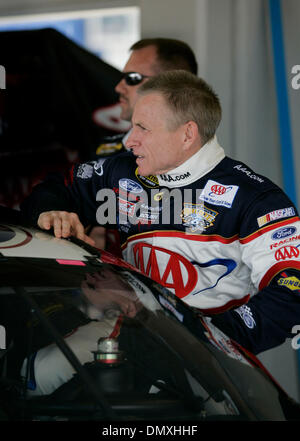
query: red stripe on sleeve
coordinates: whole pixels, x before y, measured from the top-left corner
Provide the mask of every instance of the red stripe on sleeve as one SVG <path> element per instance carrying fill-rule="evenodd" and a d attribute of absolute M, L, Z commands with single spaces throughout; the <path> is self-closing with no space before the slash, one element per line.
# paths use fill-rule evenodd
<path fill-rule="evenodd" d="M 244 238 L 241 238 L 240 241 L 241 244 L 245 244 L 268 232 L 281 227 L 295 222 L 300 220 L 300 219 L 297 215 L 297 217 L 290 218 L 286 220 L 279 222 L 276 223 L 260 229 L 255 232 Z"/>
<path fill-rule="evenodd" d="M 230 309 L 234 309 L 248 302 L 250 298 L 250 294 L 247 294 L 247 295 L 240 299 L 235 299 L 228 302 L 224 305 L 219 307 L 203 309 L 201 308 L 196 308 L 204 314 L 207 315 L 219 314 L 224 312 Z"/>

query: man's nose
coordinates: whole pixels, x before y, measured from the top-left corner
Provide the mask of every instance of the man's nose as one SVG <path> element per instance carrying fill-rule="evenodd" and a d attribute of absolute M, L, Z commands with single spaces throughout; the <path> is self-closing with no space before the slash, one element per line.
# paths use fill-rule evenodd
<path fill-rule="evenodd" d="M 135 134 L 135 130 L 133 129 L 131 129 L 130 133 L 125 143 L 126 148 L 130 150 L 131 149 L 133 150 L 138 144 L 139 142 L 136 137 Z"/>
<path fill-rule="evenodd" d="M 122 90 L 123 92 L 125 88 L 125 84 L 126 84 L 123 78 L 119 81 L 119 82 L 115 87 L 115 91 L 120 94 L 122 93 Z"/>

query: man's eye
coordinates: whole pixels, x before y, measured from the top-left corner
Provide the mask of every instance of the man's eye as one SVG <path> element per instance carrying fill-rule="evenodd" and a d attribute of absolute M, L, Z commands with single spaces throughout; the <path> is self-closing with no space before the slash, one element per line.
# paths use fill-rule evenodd
<path fill-rule="evenodd" d="M 145 127 L 140 124 L 138 124 L 137 127 L 144 131 L 148 130 L 145 128 Z"/>

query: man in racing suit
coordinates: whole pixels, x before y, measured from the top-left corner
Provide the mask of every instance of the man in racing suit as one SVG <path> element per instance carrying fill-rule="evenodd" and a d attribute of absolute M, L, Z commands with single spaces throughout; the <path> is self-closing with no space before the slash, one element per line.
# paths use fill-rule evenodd
<path fill-rule="evenodd" d="M 222 114 L 218 98 L 205 82 L 191 74 L 181 71 L 170 71 L 148 80 L 140 89 L 133 117 L 133 129 L 127 141 L 129 151 L 106 160 L 104 164 L 92 162 L 75 166 L 66 180 L 48 180 L 36 187 L 22 207 L 23 213 L 34 223 L 45 229 L 53 227 L 56 237 L 66 237 L 72 234 L 89 242 L 83 228 L 93 222 L 116 224 L 121 236 L 123 258 L 163 285 L 202 314 L 211 318 L 212 323 L 245 348 L 256 354 L 280 344 L 292 336 L 292 327 L 299 323 L 300 301 L 299 217 L 295 207 L 285 193 L 267 178 L 257 174 L 244 164 L 227 157 L 214 136 Z"/>

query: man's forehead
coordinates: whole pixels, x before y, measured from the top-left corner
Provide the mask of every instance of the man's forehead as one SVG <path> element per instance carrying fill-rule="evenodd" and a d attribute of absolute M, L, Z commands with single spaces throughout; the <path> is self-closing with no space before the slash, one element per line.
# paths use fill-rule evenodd
<path fill-rule="evenodd" d="M 163 96 L 163 95 L 157 92 L 150 92 L 139 96 L 135 105 L 133 115 L 133 123 L 142 122 L 139 120 L 152 120 L 161 119 L 162 114 L 165 120 L 166 119 L 172 116 L 169 109 Z"/>
<path fill-rule="evenodd" d="M 155 46 L 147 46 L 147 47 L 133 51 L 130 56 L 123 70 L 124 72 L 137 71 L 145 75 L 155 75 L 157 68 L 156 66 L 157 62 L 157 54 Z"/>
<path fill-rule="evenodd" d="M 135 107 L 136 110 L 140 110 L 144 109 L 151 110 L 153 109 L 149 108 L 150 105 L 156 108 L 166 107 L 166 103 L 165 99 L 162 94 L 156 91 L 155 92 L 149 91 L 148 93 L 144 93 L 140 95 L 138 95 L 138 98 Z"/>

